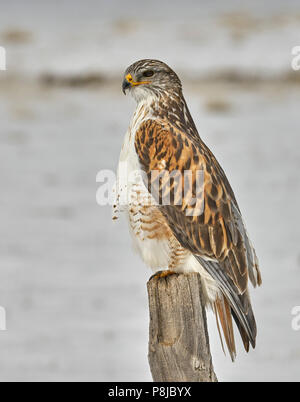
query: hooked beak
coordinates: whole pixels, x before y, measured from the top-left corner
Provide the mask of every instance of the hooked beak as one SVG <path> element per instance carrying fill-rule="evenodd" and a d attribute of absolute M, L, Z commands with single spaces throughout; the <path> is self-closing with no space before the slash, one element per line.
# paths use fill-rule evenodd
<path fill-rule="evenodd" d="M 126 94 L 126 90 L 130 88 L 131 86 L 131 84 L 125 77 L 122 84 L 122 90 L 124 94 L 125 96 Z"/>
<path fill-rule="evenodd" d="M 134 86 L 137 86 L 143 84 L 148 84 L 152 82 L 150 81 L 140 81 L 138 82 L 133 80 L 133 78 L 131 74 L 127 74 L 124 79 L 122 85 L 122 90 L 125 95 L 126 95 L 126 90 Z"/>

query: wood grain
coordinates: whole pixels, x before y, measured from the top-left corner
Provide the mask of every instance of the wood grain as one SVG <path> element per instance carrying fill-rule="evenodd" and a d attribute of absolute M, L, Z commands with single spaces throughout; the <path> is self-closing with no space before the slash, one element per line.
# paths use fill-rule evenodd
<path fill-rule="evenodd" d="M 182 274 L 173 274 L 164 278 L 152 277 L 147 286 L 149 299 L 150 319 L 149 342 L 149 362 L 153 380 L 157 382 L 217 382 L 217 378 L 214 372 L 210 351 L 205 309 L 203 300 L 201 296 L 201 279 L 198 273 Z"/>

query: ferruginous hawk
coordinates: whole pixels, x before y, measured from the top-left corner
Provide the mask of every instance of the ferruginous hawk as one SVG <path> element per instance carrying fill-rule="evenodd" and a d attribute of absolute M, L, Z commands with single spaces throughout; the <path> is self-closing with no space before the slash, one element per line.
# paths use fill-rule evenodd
<path fill-rule="evenodd" d="M 130 230 L 137 250 L 146 264 L 152 268 L 154 272 L 165 270 L 164 273 L 177 273 L 200 272 L 206 305 L 211 307 L 216 314 L 217 324 L 221 324 L 228 349 L 233 361 L 236 355 L 232 316 L 238 327 L 245 349 L 249 351 L 249 343 L 255 347 L 257 329 L 248 291 L 248 278 L 254 286 L 261 284 L 261 277 L 255 252 L 247 233 L 236 198 L 223 170 L 212 153 L 200 137 L 183 96 L 181 81 L 173 70 L 161 61 L 146 59 L 137 62 L 128 67 L 125 73 L 122 87 L 124 94 L 128 90 L 138 104 L 126 134 L 119 161 L 116 202 L 114 206 L 115 214 L 123 207 L 128 217 Z M 122 203 L 121 199 L 126 193 L 127 201 Z"/>

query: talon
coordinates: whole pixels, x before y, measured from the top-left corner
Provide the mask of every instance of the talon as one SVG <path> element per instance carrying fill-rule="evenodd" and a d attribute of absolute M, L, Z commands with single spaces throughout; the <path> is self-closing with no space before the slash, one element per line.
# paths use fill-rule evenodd
<path fill-rule="evenodd" d="M 154 279 L 155 278 L 157 279 L 164 278 L 171 275 L 176 274 L 176 272 L 169 270 L 165 270 L 163 271 L 159 271 L 155 273 L 155 274 L 151 276 L 150 280 Z"/>

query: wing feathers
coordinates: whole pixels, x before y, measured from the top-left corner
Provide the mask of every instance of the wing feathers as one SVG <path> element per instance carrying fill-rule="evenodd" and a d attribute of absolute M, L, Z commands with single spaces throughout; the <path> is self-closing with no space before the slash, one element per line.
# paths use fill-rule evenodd
<path fill-rule="evenodd" d="M 255 341 L 257 332 L 255 319 L 252 310 L 248 293 L 240 294 L 233 283 L 225 274 L 221 267 L 215 262 L 207 261 L 197 255 L 196 257 L 201 264 L 210 274 L 219 283 L 223 293 L 230 305 L 235 314 L 235 315 L 241 326 L 246 333 L 249 340 L 254 349 L 255 346 Z"/>
<path fill-rule="evenodd" d="M 136 133 L 135 142 L 135 147 L 142 169 L 146 172 L 148 179 L 148 188 L 158 203 L 163 197 L 170 196 L 171 206 L 160 203 L 159 207 L 174 235 L 182 246 L 192 252 L 207 272 L 218 282 L 224 297 L 216 302 L 215 309 L 218 313 L 230 354 L 234 357 L 235 349 L 232 326 L 231 313 L 236 322 L 246 350 L 249 349 L 249 341 L 254 348 L 256 335 L 256 326 L 247 289 L 249 279 L 254 286 L 261 284 L 261 278 L 256 255 L 247 233 L 240 211 L 233 192 L 224 172 L 211 152 L 197 135 L 188 135 L 178 127 L 173 126 L 166 121 L 147 120 L 141 124 Z M 180 192 L 174 183 L 166 179 L 165 175 L 177 171 L 183 174 L 187 167 L 192 173 L 192 177 L 187 182 L 187 193 Z M 198 211 L 199 206 L 196 201 L 200 198 L 196 182 L 195 173 L 200 170 L 204 171 L 203 202 L 203 213 L 199 214 L 193 213 Z M 163 179 L 153 180 L 151 176 L 153 170 L 158 170 Z"/>

